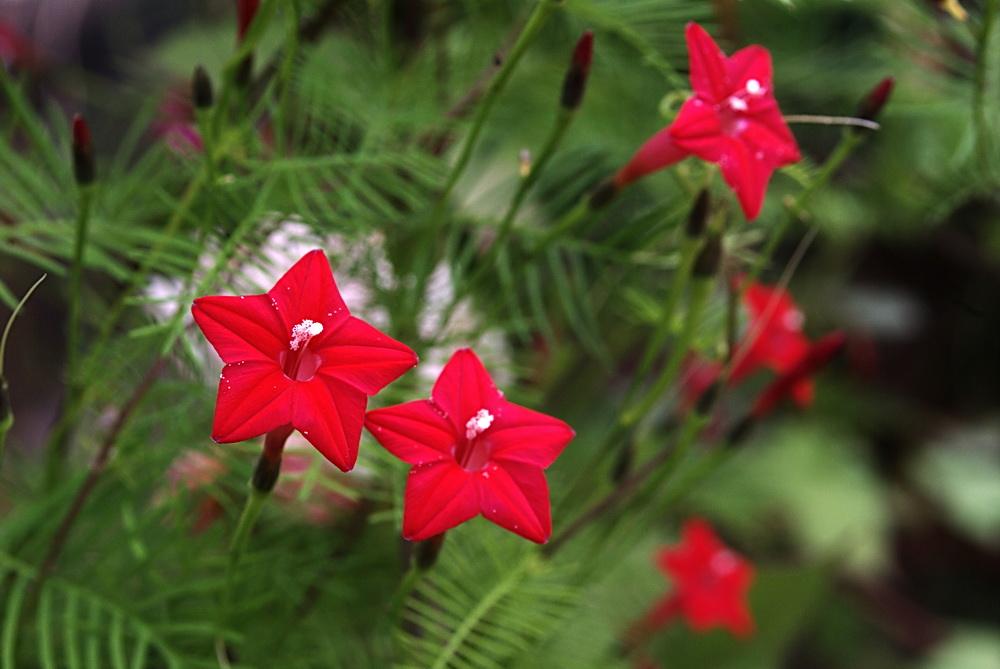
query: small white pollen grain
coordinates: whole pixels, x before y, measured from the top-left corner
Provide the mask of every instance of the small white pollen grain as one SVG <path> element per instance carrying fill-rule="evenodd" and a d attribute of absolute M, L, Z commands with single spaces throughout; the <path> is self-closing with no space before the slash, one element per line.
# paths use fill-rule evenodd
<path fill-rule="evenodd" d="M 735 97 L 731 97 L 729 100 L 730 105 L 734 110 L 739 111 L 747 111 L 748 107 L 747 102 L 741 98 Z"/>
<path fill-rule="evenodd" d="M 746 91 L 752 95 L 757 95 L 762 91 L 762 87 L 759 81 L 755 79 L 750 79 L 745 83 Z"/>
<path fill-rule="evenodd" d="M 313 337 L 319 334 L 323 331 L 323 324 L 309 319 L 305 319 L 293 326 L 291 334 L 290 347 L 293 351 L 297 350 L 306 343 Z"/>
<path fill-rule="evenodd" d="M 480 409 L 475 415 L 466 422 L 466 439 L 473 439 L 490 427 L 494 420 L 494 416 L 486 409 Z"/>

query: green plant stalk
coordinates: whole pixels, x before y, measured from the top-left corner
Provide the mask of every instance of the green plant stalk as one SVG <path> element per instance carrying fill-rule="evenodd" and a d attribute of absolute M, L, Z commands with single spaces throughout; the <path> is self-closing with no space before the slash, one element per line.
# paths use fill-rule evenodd
<path fill-rule="evenodd" d="M 9 390 L 4 371 L 4 365 L 7 342 L 14 322 L 28 300 L 37 288 L 48 275 L 44 273 L 25 293 L 16 305 L 6 323 L 0 337 L 0 466 L 2 466 L 6 437 L 14 422 L 14 414 L 9 402 Z"/>
<path fill-rule="evenodd" d="M 977 46 L 973 98 L 973 122 L 975 131 L 977 151 L 982 169 L 988 171 L 990 159 L 991 146 L 986 108 L 987 70 L 987 61 L 1000 7 L 1000 0 L 986 0 L 983 12 L 982 27 Z"/>
<path fill-rule="evenodd" d="M 407 327 L 414 329 L 413 323 L 433 265 L 434 247 L 444 225 L 446 206 L 451 193 L 467 166 L 479 137 L 494 106 L 519 61 L 527 50 L 556 6 L 556 0 L 539 0 L 519 35 L 508 56 L 495 76 L 490 82 L 478 106 L 469 131 L 464 139 L 457 158 L 451 169 L 431 214 L 429 228 L 418 248 L 414 270 L 415 279 L 410 297 L 407 301 L 406 308 Z"/>
<path fill-rule="evenodd" d="M 586 471 L 593 471 L 607 454 L 626 448 L 637 425 L 654 404 L 665 389 L 673 381 L 688 350 L 711 291 L 712 279 L 700 279 L 693 289 L 687 316 L 680 335 L 660 376 L 643 401 L 639 404 L 635 398 L 641 386 L 638 380 L 648 372 L 670 329 L 674 313 L 690 277 L 691 270 L 703 240 L 686 238 L 681 251 L 684 255 L 664 306 L 664 312 L 654 337 L 647 346 L 646 351 L 650 358 L 648 364 L 640 363 L 640 370 L 645 366 L 645 371 L 636 373 L 626 393 L 622 411 L 612 428 L 596 451 L 592 462 L 587 466 Z M 562 499 L 570 499 L 576 491 L 575 487 Z"/>
<path fill-rule="evenodd" d="M 83 185 L 78 188 L 78 202 L 73 253 L 71 261 L 67 290 L 68 315 L 66 349 L 66 384 L 65 403 L 68 413 L 77 405 L 82 391 L 80 383 L 81 340 L 80 329 L 84 257 L 88 238 L 93 189 L 93 185 Z M 50 441 L 46 453 L 46 482 L 49 489 L 62 477 L 62 467 L 72 435 L 70 430 L 64 430 L 59 439 Z"/>
<path fill-rule="evenodd" d="M 485 122 L 518 63 L 556 6 L 555 0 L 539 0 L 497 75 L 492 79 L 478 107 L 469 132 L 465 137 L 457 159 L 450 172 L 439 199 L 438 207 L 442 209 L 457 182 L 466 168 L 479 136 L 485 126 Z"/>
<path fill-rule="evenodd" d="M 844 133 L 840 141 L 823 164 L 819 171 L 814 178 L 798 195 L 788 207 L 787 215 L 782 217 L 767 243 L 764 249 L 751 268 L 750 275 L 752 279 L 757 279 L 770 259 L 791 223 L 801 217 L 803 210 L 815 193 L 829 182 L 832 177 L 863 140 L 863 135 L 859 132 L 848 129 Z"/>
<path fill-rule="evenodd" d="M 88 238 L 92 198 L 93 194 L 92 186 L 80 186 L 75 231 L 74 248 L 70 270 L 68 288 L 68 319 L 67 358 L 69 374 L 69 385 L 72 389 L 75 385 L 75 376 L 78 372 L 80 349 L 80 323 L 84 258 Z"/>
<path fill-rule="evenodd" d="M 699 278 L 693 284 L 687 313 L 682 330 L 672 350 L 667 362 L 656 381 L 643 398 L 632 407 L 625 410 L 620 419 L 620 423 L 627 428 L 632 428 L 646 416 L 669 386 L 675 381 L 684 358 L 688 353 L 714 285 L 715 280 L 714 276 Z"/>
<path fill-rule="evenodd" d="M 503 218 L 497 229 L 497 234 L 486 255 L 472 274 L 460 286 L 456 286 L 455 294 L 443 313 L 442 324 L 447 324 L 460 301 L 484 278 L 491 267 L 502 262 L 509 262 L 508 243 L 517 214 L 528 193 L 534 186 L 542 172 L 557 149 L 575 117 L 576 110 L 561 109 L 555 123 L 542 149 L 527 176 L 522 178 Z"/>
<path fill-rule="evenodd" d="M 659 321 L 653 334 L 648 341 L 639 365 L 633 378 L 632 388 L 637 389 L 638 385 L 637 380 L 645 376 L 650 370 L 654 361 L 666 342 L 672 328 L 676 308 L 688 284 L 694 262 L 703 243 L 703 239 L 699 238 L 695 239 L 685 236 L 681 244 L 679 263 L 669 290 L 665 300 Z"/>
<path fill-rule="evenodd" d="M 591 213 L 589 200 L 589 195 L 585 195 L 576 206 L 561 217 L 554 225 L 550 226 L 540 239 L 536 241 L 532 248 L 532 252 L 537 255 L 547 249 L 550 244 L 557 238 L 574 228 Z"/>
<path fill-rule="evenodd" d="M 198 176 L 190 182 L 179 204 L 164 229 L 164 234 L 151 249 L 113 305 L 108 316 L 103 321 L 95 343 L 89 349 L 87 360 L 83 361 L 88 364 L 103 352 L 109 343 L 114 330 L 125 310 L 128 298 L 136 288 L 143 283 L 165 247 L 168 240 L 173 238 L 179 231 L 185 217 L 207 178 L 207 169 L 199 172 Z M 72 398 L 53 429 L 47 444 L 47 452 L 52 453 L 57 447 L 53 445 L 62 442 L 71 428 L 87 399 L 87 389 L 81 389 L 80 393 Z"/>
<path fill-rule="evenodd" d="M 299 28 L 301 17 L 301 0 L 292 0 L 289 15 L 289 25 L 286 45 L 278 75 L 278 82 L 279 90 L 277 134 L 276 141 L 280 154 L 284 154 L 290 115 L 292 69 L 299 50 L 300 42 Z"/>
<path fill-rule="evenodd" d="M 510 234 L 517 214 L 527 194 L 535 184 L 560 144 L 576 115 L 575 110 L 569 110 L 561 108 L 554 125 L 542 149 L 527 175 L 520 182 L 517 190 L 498 229 L 497 235 L 491 250 L 498 250 L 505 245 Z"/>

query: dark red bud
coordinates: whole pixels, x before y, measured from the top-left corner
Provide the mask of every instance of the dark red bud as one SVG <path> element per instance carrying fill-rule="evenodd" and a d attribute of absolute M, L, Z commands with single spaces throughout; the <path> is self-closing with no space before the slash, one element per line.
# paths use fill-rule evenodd
<path fill-rule="evenodd" d="M 599 183 L 591 193 L 588 200 L 588 206 L 591 211 L 596 211 L 601 209 L 608 205 L 617 195 L 619 191 L 619 187 L 613 179 L 608 179 Z"/>
<path fill-rule="evenodd" d="M 722 258 L 722 241 L 720 235 L 716 234 L 710 234 L 706 240 L 703 246 L 695 260 L 692 269 L 692 275 L 697 278 L 702 279 L 708 279 L 714 277 L 718 272 Z"/>
<path fill-rule="evenodd" d="M 879 82 L 876 86 L 872 88 L 860 104 L 856 113 L 857 117 L 871 121 L 875 121 L 890 98 L 894 85 L 894 77 L 886 77 Z"/>
<path fill-rule="evenodd" d="M 791 394 L 795 387 L 801 382 L 806 380 L 831 362 L 843 349 L 846 343 L 846 335 L 842 332 L 838 331 L 825 336 L 813 344 L 805 356 L 790 369 L 767 386 L 758 398 L 751 411 L 751 417 L 760 418 L 771 412 L 782 401 Z"/>
<path fill-rule="evenodd" d="M 239 43 L 243 41 L 247 32 L 255 17 L 259 7 L 260 0 L 237 0 L 237 35 Z"/>
<path fill-rule="evenodd" d="M 710 212 L 710 195 L 708 189 L 703 189 L 699 194 L 694 203 L 688 217 L 685 231 L 687 236 L 693 238 L 699 238 L 704 234 Z"/>
<path fill-rule="evenodd" d="M 588 30 L 579 39 L 574 50 L 563 84 L 561 102 L 564 109 L 572 110 L 578 108 L 582 101 L 592 60 L 593 46 L 593 32 Z"/>
<path fill-rule="evenodd" d="M 72 121 L 72 149 L 74 176 L 76 181 L 79 185 L 86 185 L 92 183 L 95 177 L 95 169 L 91 134 L 89 126 L 81 114 L 75 114 Z"/>
<path fill-rule="evenodd" d="M 197 65 L 194 71 L 192 79 L 192 97 L 193 103 L 196 109 L 206 109 L 212 106 L 214 100 L 212 82 L 203 66 Z"/>
<path fill-rule="evenodd" d="M 431 568 L 436 562 L 444 543 L 447 534 L 443 532 L 428 539 L 418 543 L 416 551 L 416 565 L 419 570 L 425 571 Z"/>

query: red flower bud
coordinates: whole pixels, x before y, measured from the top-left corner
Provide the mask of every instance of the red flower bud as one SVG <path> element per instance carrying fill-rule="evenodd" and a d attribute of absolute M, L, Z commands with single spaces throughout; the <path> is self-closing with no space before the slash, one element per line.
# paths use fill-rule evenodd
<path fill-rule="evenodd" d="M 237 0 L 237 32 L 238 42 L 242 42 L 258 11 L 260 0 Z"/>
<path fill-rule="evenodd" d="M 886 77 L 873 87 L 860 104 L 856 113 L 857 117 L 871 121 L 875 121 L 888 101 L 894 87 L 894 77 Z"/>
<path fill-rule="evenodd" d="M 593 32 L 588 30 L 579 39 L 574 50 L 563 84 L 561 103 L 566 110 L 573 110 L 578 108 L 582 101 L 592 60 L 593 46 Z"/>
<path fill-rule="evenodd" d="M 76 114 L 72 121 L 72 150 L 75 181 L 80 185 L 86 185 L 92 183 L 95 177 L 95 170 L 91 134 L 88 124 L 81 114 Z"/>

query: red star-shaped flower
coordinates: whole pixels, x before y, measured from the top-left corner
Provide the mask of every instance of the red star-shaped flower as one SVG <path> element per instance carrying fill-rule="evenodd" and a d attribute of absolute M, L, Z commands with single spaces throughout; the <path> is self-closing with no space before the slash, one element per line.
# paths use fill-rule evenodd
<path fill-rule="evenodd" d="M 674 121 L 644 144 L 615 178 L 617 186 L 623 186 L 646 174 L 670 165 L 690 155 L 718 164 L 726 181 L 736 194 L 747 219 L 754 219 L 759 214 L 771 175 L 778 167 L 799 161 L 800 154 L 795 140 L 784 120 L 773 94 L 771 57 L 766 48 L 752 44 L 727 58 L 705 30 L 695 23 L 689 23 L 686 30 L 690 69 L 690 80 L 694 95 L 685 102 Z"/>
<path fill-rule="evenodd" d="M 646 618 L 649 628 L 660 627 L 678 614 L 682 615 L 695 631 L 704 631 L 716 626 L 724 627 L 736 635 L 745 636 L 753 632 L 753 622 L 747 601 L 747 594 L 754 575 L 753 567 L 719 540 L 708 523 L 700 519 L 691 519 L 683 526 L 681 543 L 671 548 L 664 549 L 658 554 L 657 563 L 662 572 L 671 578 L 675 589 L 650 611 Z"/>
<path fill-rule="evenodd" d="M 335 284 L 327 258 L 321 250 L 308 252 L 265 294 L 241 296 L 211 296 L 196 299 L 192 307 L 193 318 L 226 364 L 221 373 L 212 436 L 215 441 L 224 443 L 242 441 L 288 425 L 296 429 L 331 462 L 344 471 L 352 469 L 356 461 L 367 398 L 417 364 L 417 357 L 411 349 L 350 314 Z"/>
<path fill-rule="evenodd" d="M 460 349 L 452 356 L 434 385 L 431 400 L 419 400 L 368 412 L 365 426 L 386 449 L 412 466 L 407 483 L 404 505 L 403 536 L 410 540 L 426 540 L 481 514 L 498 525 L 535 542 L 544 543 L 551 534 L 550 503 L 544 469 L 551 465 L 575 434 L 565 422 L 506 401 L 475 353 L 469 349 Z"/>

